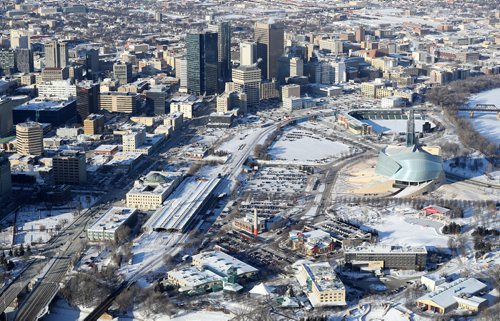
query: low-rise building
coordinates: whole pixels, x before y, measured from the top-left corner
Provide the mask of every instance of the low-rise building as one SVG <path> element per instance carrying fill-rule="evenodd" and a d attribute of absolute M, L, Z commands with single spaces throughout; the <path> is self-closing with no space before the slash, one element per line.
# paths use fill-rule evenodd
<path fill-rule="evenodd" d="M 223 252 L 217 251 L 210 251 L 194 255 L 192 259 L 192 266 L 170 271 L 167 274 L 167 282 L 173 285 L 180 286 L 179 291 L 191 294 L 198 294 L 203 292 L 220 290 L 237 291 L 241 290 L 242 286 L 238 284 L 246 281 L 258 273 L 257 269 Z"/>
<path fill-rule="evenodd" d="M 449 283 L 444 283 L 438 286 L 435 291 L 424 295 L 417 299 L 416 303 L 419 308 L 424 311 L 430 311 L 435 313 L 444 314 L 458 308 L 459 309 L 473 312 L 477 312 L 487 305 L 487 299 L 475 295 L 487 289 L 487 285 L 473 278 L 461 278 Z"/>
<path fill-rule="evenodd" d="M 163 202 L 178 185 L 182 181 L 183 175 L 180 173 L 152 171 L 142 178 L 134 182 L 134 186 L 126 195 L 126 202 L 127 206 L 144 210 L 149 210 L 156 209 L 161 206 Z"/>
<path fill-rule="evenodd" d="M 342 282 L 337 276 L 332 266 L 327 262 L 323 262 L 319 263 L 305 263 L 300 265 L 298 273 L 296 275 L 297 279 L 301 285 L 307 288 L 307 295 L 310 302 L 314 307 L 339 306 L 343 306 L 346 305 L 346 292 L 344 284 Z"/>
<path fill-rule="evenodd" d="M 90 241 L 119 241 L 121 231 L 125 230 L 127 226 L 131 226 L 137 217 L 137 210 L 132 208 L 118 207 L 112 207 L 97 221 L 92 226 L 87 229 L 87 236 Z"/>
<path fill-rule="evenodd" d="M 363 246 L 344 249 L 344 256 L 346 263 L 352 263 L 353 261 L 360 262 L 358 261 L 371 262 L 382 262 L 384 268 L 408 270 L 425 270 L 427 259 L 427 251 L 425 247 L 381 246 L 383 245 L 373 245 L 371 246 Z"/>

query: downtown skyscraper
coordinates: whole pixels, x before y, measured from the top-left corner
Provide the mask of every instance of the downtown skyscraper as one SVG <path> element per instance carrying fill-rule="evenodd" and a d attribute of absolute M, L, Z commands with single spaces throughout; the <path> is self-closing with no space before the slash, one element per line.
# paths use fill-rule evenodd
<path fill-rule="evenodd" d="M 63 42 L 58 42 L 56 39 L 45 44 L 44 53 L 45 51 L 45 67 L 52 68 L 63 68 L 69 66 L 69 57 L 67 44 Z"/>
<path fill-rule="evenodd" d="M 206 32 L 196 33 L 189 33 L 186 37 L 187 85 L 188 92 L 195 94 L 215 94 L 218 90 L 218 67 L 219 63 L 218 58 L 218 33 L 207 31 Z"/>
<path fill-rule="evenodd" d="M 258 22 L 255 24 L 254 39 L 257 44 L 257 58 L 259 63 L 258 65 L 262 72 L 262 79 L 269 79 L 276 78 L 278 74 L 278 58 L 283 55 L 284 49 L 284 24 L 280 22 Z"/>

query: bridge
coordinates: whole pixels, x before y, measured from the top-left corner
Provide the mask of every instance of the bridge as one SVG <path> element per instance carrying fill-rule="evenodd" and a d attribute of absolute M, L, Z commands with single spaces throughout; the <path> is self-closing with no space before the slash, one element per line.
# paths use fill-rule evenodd
<path fill-rule="evenodd" d="M 498 107 L 494 104 L 477 104 L 473 107 L 462 107 L 457 110 L 460 111 L 465 111 L 469 112 L 470 118 L 474 118 L 476 112 L 481 112 L 496 113 L 497 115 L 497 119 L 499 119 L 500 121 L 500 107 Z"/>

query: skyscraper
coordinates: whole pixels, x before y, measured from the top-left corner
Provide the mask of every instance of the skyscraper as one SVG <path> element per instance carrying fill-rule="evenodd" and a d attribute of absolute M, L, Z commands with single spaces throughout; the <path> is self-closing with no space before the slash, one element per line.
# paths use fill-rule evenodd
<path fill-rule="evenodd" d="M 16 66 L 18 71 L 22 73 L 28 73 L 33 72 L 34 68 L 33 56 L 31 50 L 27 48 L 17 48 L 16 51 Z"/>
<path fill-rule="evenodd" d="M 12 50 L 1 49 L 3 50 L 0 50 L 0 76 L 3 75 L 10 75 L 14 73 L 15 73 L 16 64 L 15 59 L 15 52 Z"/>
<path fill-rule="evenodd" d="M 84 119 L 91 114 L 98 112 L 99 101 L 99 97 L 100 87 L 98 83 L 93 83 L 90 81 L 85 82 L 77 83 L 76 88 L 76 98 L 77 120 L 80 123 L 82 123 Z"/>
<path fill-rule="evenodd" d="M 261 71 L 258 67 L 253 65 L 249 66 L 239 66 L 238 68 L 234 68 L 232 72 L 232 77 L 234 86 L 234 90 L 245 93 L 247 96 L 247 105 L 251 107 L 259 104 L 260 100 Z"/>
<path fill-rule="evenodd" d="M 260 60 L 259 65 L 262 71 L 262 78 L 267 79 L 276 78 L 278 73 L 278 58 L 283 55 L 284 49 L 284 27 L 283 23 L 267 23 L 257 22 L 255 26 L 254 37 L 257 44 L 257 58 Z"/>
<path fill-rule="evenodd" d="M 43 129 L 41 124 L 34 122 L 28 122 L 24 123 L 20 123 L 16 125 L 16 145 L 17 153 L 21 155 L 29 155 L 40 156 L 43 152 Z"/>
<path fill-rule="evenodd" d="M 292 57 L 290 60 L 290 77 L 301 76 L 305 75 L 304 74 L 303 68 L 304 70 L 303 60 L 300 58 L 296 57 Z"/>
<path fill-rule="evenodd" d="M 45 56 L 45 67 L 50 68 L 63 68 L 69 66 L 68 56 L 69 58 L 67 44 L 63 42 L 58 42 L 56 39 L 45 44 L 45 50 L 44 48 Z"/>
<path fill-rule="evenodd" d="M 97 75 L 100 71 L 99 52 L 97 49 L 91 49 L 87 50 L 86 55 L 86 60 L 87 78 L 89 79 L 96 80 L 97 76 Z"/>
<path fill-rule="evenodd" d="M 337 62 L 339 63 L 334 63 L 333 66 L 335 70 L 335 83 L 342 83 L 347 82 L 346 65 L 346 63 L 344 62 Z"/>
<path fill-rule="evenodd" d="M 113 65 L 113 73 L 115 78 L 119 81 L 120 85 L 123 85 L 131 82 L 132 80 L 132 65 L 128 63 L 123 63 L 119 62 Z"/>
<path fill-rule="evenodd" d="M 232 67 L 231 60 L 231 28 L 230 23 L 226 21 L 222 21 L 215 25 L 209 25 L 209 30 L 213 32 L 217 32 L 218 36 L 218 70 L 219 86 L 219 90 L 224 90 L 224 82 L 227 82 L 231 80 L 231 71 Z"/>
<path fill-rule="evenodd" d="M 186 57 L 187 61 L 187 88 L 189 92 L 196 94 L 213 94 L 217 92 L 218 86 L 218 34 L 216 33 L 207 31 L 202 33 L 191 33 L 186 36 L 186 45 L 187 53 Z"/>
<path fill-rule="evenodd" d="M 7 157 L 6 157 L 2 154 L 0 154 L 0 200 L 5 200 L 11 193 L 11 174 L 10 163 Z"/>
<path fill-rule="evenodd" d="M 361 26 L 356 30 L 355 34 L 355 38 L 356 42 L 361 43 L 359 42 L 365 41 L 365 31 L 363 27 Z"/>
<path fill-rule="evenodd" d="M 257 58 L 257 48 L 256 43 L 252 42 L 241 42 L 240 45 L 240 65 L 251 65 L 255 63 Z"/>

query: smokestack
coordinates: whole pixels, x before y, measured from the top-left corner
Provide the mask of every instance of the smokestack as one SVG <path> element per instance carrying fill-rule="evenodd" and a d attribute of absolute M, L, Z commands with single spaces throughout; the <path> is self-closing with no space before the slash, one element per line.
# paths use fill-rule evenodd
<path fill-rule="evenodd" d="M 258 209 L 254 208 L 254 212 L 253 221 L 254 225 L 253 230 L 254 236 L 257 237 L 258 235 L 258 221 L 257 210 Z"/>

